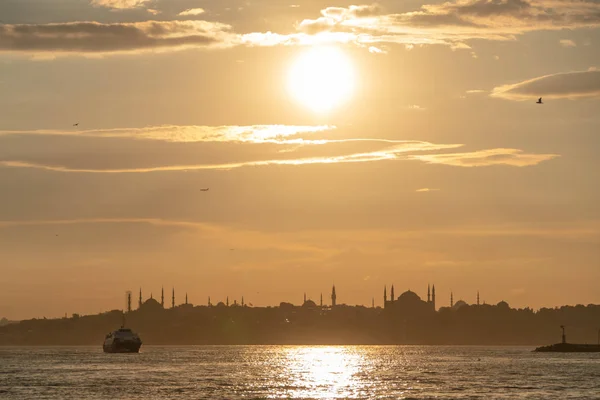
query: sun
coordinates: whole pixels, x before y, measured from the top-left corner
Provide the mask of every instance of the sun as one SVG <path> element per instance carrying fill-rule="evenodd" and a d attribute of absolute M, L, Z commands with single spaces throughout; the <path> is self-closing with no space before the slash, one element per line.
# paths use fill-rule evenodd
<path fill-rule="evenodd" d="M 314 47 L 302 53 L 294 63 L 290 71 L 288 79 L 288 88 L 291 95 L 300 103 L 316 112 L 327 112 L 340 105 L 351 97 L 354 88 L 355 78 L 352 63 L 345 53 L 337 47 Z"/>

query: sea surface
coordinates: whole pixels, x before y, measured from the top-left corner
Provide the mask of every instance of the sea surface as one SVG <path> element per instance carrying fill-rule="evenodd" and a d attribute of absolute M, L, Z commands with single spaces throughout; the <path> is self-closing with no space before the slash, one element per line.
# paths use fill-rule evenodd
<path fill-rule="evenodd" d="M 0 347 L 0 399 L 289 399 L 539 399 L 600 399 L 600 354 L 540 354 L 531 352 L 531 347 L 445 347 L 423 346 L 238 346 L 143 347 L 140 354 L 104 354 L 100 346 L 90 347 Z"/>

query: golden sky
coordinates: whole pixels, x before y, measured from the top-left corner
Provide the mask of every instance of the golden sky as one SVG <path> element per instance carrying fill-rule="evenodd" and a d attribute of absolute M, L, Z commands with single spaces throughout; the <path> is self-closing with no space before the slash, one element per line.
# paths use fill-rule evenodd
<path fill-rule="evenodd" d="M 15 319 L 102 311 L 123 307 L 125 290 L 160 296 L 161 285 L 196 304 L 242 298 L 255 305 L 274 305 L 282 301 L 301 303 L 304 292 L 315 301 L 336 285 L 339 303 L 381 305 L 383 286 L 394 284 L 398 295 L 409 288 L 424 297 L 428 283 L 436 284 L 438 306 L 448 305 L 450 295 L 474 303 L 478 289 L 488 304 L 504 300 L 514 307 L 599 303 L 600 255 L 600 101 L 600 3 L 596 0 L 534 0 L 382 1 L 375 3 L 315 0 L 278 1 L 150 0 L 5 0 L 0 5 L 0 316 Z"/>

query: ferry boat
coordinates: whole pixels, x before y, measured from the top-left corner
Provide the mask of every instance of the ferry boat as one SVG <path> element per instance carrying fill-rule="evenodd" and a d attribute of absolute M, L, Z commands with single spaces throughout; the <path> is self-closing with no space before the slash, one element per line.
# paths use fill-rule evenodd
<path fill-rule="evenodd" d="M 138 353 L 142 343 L 140 337 L 130 329 L 123 326 L 121 328 L 106 335 L 103 345 L 103 349 L 105 353 Z"/>

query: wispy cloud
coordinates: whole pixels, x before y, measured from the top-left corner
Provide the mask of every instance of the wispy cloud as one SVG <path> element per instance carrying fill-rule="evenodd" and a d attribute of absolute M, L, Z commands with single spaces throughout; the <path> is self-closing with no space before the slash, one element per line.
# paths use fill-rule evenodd
<path fill-rule="evenodd" d="M 191 9 L 188 9 L 179 13 L 178 15 L 181 16 L 195 16 L 200 15 L 205 13 L 205 10 L 201 8 L 195 8 Z"/>
<path fill-rule="evenodd" d="M 286 32 L 235 32 L 230 25 L 218 22 L 200 21 L 152 21 L 129 23 L 104 24 L 96 22 L 80 22 L 21 25 L 0 25 L 0 51 L 21 52 L 54 52 L 60 54 L 109 54 L 123 52 L 158 51 L 170 51 L 188 48 L 218 48 L 240 46 L 281 46 L 335 43 L 355 44 L 375 53 L 385 52 L 378 44 L 401 44 L 411 48 L 416 45 L 443 44 L 455 49 L 471 49 L 465 42 L 473 39 L 496 40 L 515 40 L 518 35 L 534 31 L 571 29 L 600 27 L 600 4 L 595 0 L 457 0 L 438 4 L 425 4 L 416 10 L 402 13 L 387 13 L 378 5 L 354 5 L 347 7 L 326 7 L 316 18 L 303 20 Z M 143 7 L 150 3 L 145 0 L 92 0 L 93 5 L 119 10 Z M 203 8 L 190 8 L 180 13 L 179 16 L 197 16 L 205 13 Z M 571 45 L 570 41 L 562 41 L 566 45 Z M 147 9 L 151 13 L 159 10 Z"/>
<path fill-rule="evenodd" d="M 233 46 L 237 40 L 236 35 L 231 32 L 231 26 L 217 22 L 190 20 L 188 21 L 149 21 L 145 22 L 104 24 L 96 22 L 78 22 L 47 24 L 0 25 L 0 52 L 24 52 L 35 53 L 46 52 L 74 54 L 83 53 L 106 54 L 128 52 L 179 50 L 189 48 L 219 48 Z"/>
<path fill-rule="evenodd" d="M 141 140 L 156 140 L 170 142 L 226 142 L 283 143 L 289 144 L 296 143 L 311 143 L 295 137 L 300 134 L 309 134 L 327 131 L 336 129 L 336 127 L 327 125 L 315 126 L 269 125 L 235 126 L 189 126 L 163 125 L 151 127 L 127 129 L 104 129 L 82 130 L 77 129 L 69 130 L 0 130 L 0 136 L 13 135 L 79 136 L 84 137 L 115 138 L 129 138 Z M 318 143 L 326 143 L 321 139 Z"/>
<path fill-rule="evenodd" d="M 422 189 L 417 189 L 416 192 L 425 192 L 440 191 L 440 189 L 432 188 L 420 188 Z"/>
<path fill-rule="evenodd" d="M 520 167 L 531 166 L 536 165 L 544 161 L 550 160 L 559 156 L 555 154 L 535 154 L 525 153 L 521 150 L 515 149 L 489 149 L 463 153 L 438 154 L 418 155 L 411 155 L 409 158 L 418 160 L 433 164 L 440 164 L 464 167 L 477 167 L 497 165 L 506 165 Z"/>
<path fill-rule="evenodd" d="M 600 26 L 600 3 L 594 0 L 556 0 L 552 1 L 518 0 L 459 0 L 436 4 L 426 4 L 416 11 L 393 14 L 385 13 L 383 9 L 377 5 L 357 5 L 346 7 L 329 7 L 321 10 L 321 16 L 315 19 L 305 19 L 297 25 L 297 33 L 283 35 L 271 33 L 259 33 L 243 36 L 246 43 L 257 45 L 286 45 L 331 42 L 352 43 L 367 47 L 379 43 L 392 43 L 409 45 L 422 44 L 444 44 L 456 48 L 470 48 L 464 42 L 473 39 L 498 40 L 514 40 L 517 35 L 533 31 L 571 29 Z"/>
<path fill-rule="evenodd" d="M 582 223 L 552 223 L 533 227 L 528 224 L 494 224 L 476 225 L 470 224 L 457 227 L 409 229 L 410 230 L 362 229 L 340 231 L 336 230 L 322 230 L 316 231 L 308 230 L 286 233 L 279 232 L 274 235 L 270 235 L 259 231 L 234 229 L 227 226 L 188 220 L 177 220 L 154 218 L 81 218 L 77 219 L 37 220 L 0 220 L 0 228 L 7 228 L 37 226 L 81 225 L 94 224 L 145 224 L 160 227 L 171 227 L 195 230 L 201 230 L 211 235 L 227 234 L 229 244 L 234 239 L 231 235 L 242 237 L 246 240 L 253 235 L 256 243 L 269 243 L 271 240 L 265 240 L 266 236 L 287 239 L 294 238 L 294 249 L 299 247 L 314 250 L 320 249 L 307 243 L 322 242 L 323 237 L 334 237 L 345 242 L 352 241 L 363 243 L 377 243 L 383 240 L 389 240 L 393 242 L 400 238 L 412 237 L 417 238 L 438 235 L 477 237 L 494 236 L 524 236 L 556 238 L 561 237 L 575 238 L 580 237 L 590 237 L 597 238 L 600 231 L 600 221 L 593 220 Z"/>
<path fill-rule="evenodd" d="M 564 39 L 559 41 L 559 44 L 564 47 L 575 47 L 577 46 L 575 42 L 572 40 Z"/>
<path fill-rule="evenodd" d="M 494 88 L 491 95 L 497 97 L 512 100 L 528 100 L 542 96 L 548 98 L 567 98 L 590 97 L 600 97 L 600 71 L 596 70 L 583 71 L 560 73 L 539 77 L 514 84 L 506 85 Z"/>
<path fill-rule="evenodd" d="M 91 0 L 91 5 L 97 6 L 120 10 L 127 9 L 137 8 L 142 7 L 149 3 L 152 0 Z"/>
<path fill-rule="evenodd" d="M 135 224 L 149 225 L 161 228 L 175 228 L 194 231 L 203 235 L 213 241 L 220 242 L 228 247 L 234 246 L 239 249 L 275 249 L 286 251 L 318 253 L 331 253 L 326 247 L 320 247 L 311 243 L 304 243 L 288 239 L 280 235 L 254 230 L 236 228 L 224 225 L 214 224 L 195 221 L 177 220 L 154 218 L 81 218 L 79 219 L 44 220 L 24 220 L 0 221 L 0 229 L 8 229 L 18 227 L 69 226 L 81 225 Z"/>
<path fill-rule="evenodd" d="M 474 89 L 472 90 L 467 90 L 466 93 L 469 94 L 479 94 L 487 92 L 484 90 L 478 89 Z"/>
<path fill-rule="evenodd" d="M 257 125 L 253 126 L 163 126 L 132 129 L 66 130 L 0 131 L 0 166 L 8 168 L 29 168 L 60 172 L 95 173 L 111 174 L 120 173 L 144 173 L 164 171 L 227 170 L 244 167 L 278 165 L 298 166 L 302 165 L 370 162 L 400 160 L 416 160 L 429 163 L 468 167 L 476 166 L 501 165 L 523 166 L 534 165 L 557 156 L 552 154 L 529 154 L 516 149 L 486 149 L 468 153 L 443 153 L 464 146 L 460 144 L 441 144 L 422 141 L 398 140 L 375 138 L 340 138 L 330 139 L 330 132 L 336 128 L 331 126 L 307 126 Z M 104 150 L 93 157 L 83 155 L 101 145 Z M 69 155 L 65 156 L 65 143 L 71 142 Z M 39 152 L 34 149 L 40 145 L 46 150 Z M 160 156 L 148 157 L 147 154 L 157 152 Z"/>
<path fill-rule="evenodd" d="M 398 160 L 403 153 L 438 150 L 458 147 L 462 145 L 437 145 L 425 142 L 407 142 L 383 148 L 382 150 L 376 151 L 330 156 L 257 160 L 239 162 L 181 165 L 167 165 L 152 167 L 128 168 L 83 168 L 15 160 L 5 161 L 0 161 L 0 166 L 12 168 L 30 168 L 58 172 L 93 173 L 113 174 L 118 173 L 139 173 L 208 170 L 229 170 L 244 167 L 253 167 L 275 165 L 282 165 L 297 166 L 313 164 L 327 164 L 384 161 Z"/>

